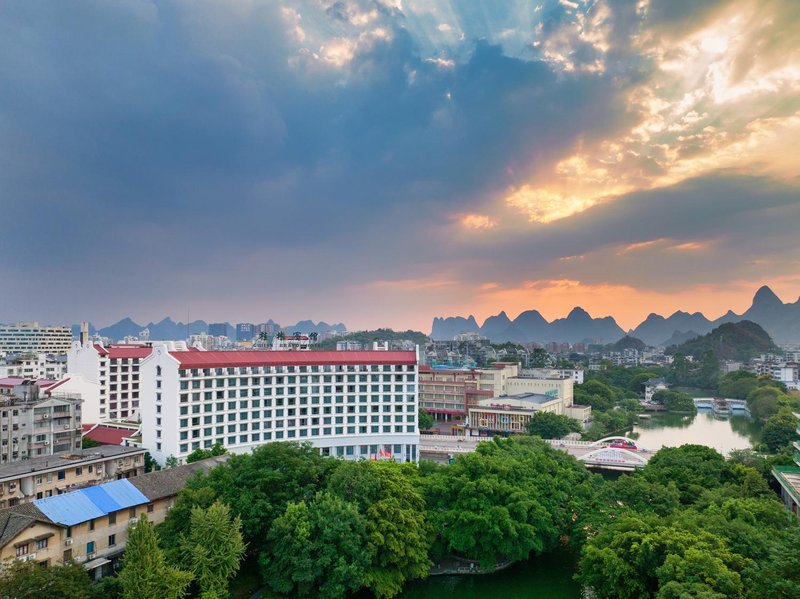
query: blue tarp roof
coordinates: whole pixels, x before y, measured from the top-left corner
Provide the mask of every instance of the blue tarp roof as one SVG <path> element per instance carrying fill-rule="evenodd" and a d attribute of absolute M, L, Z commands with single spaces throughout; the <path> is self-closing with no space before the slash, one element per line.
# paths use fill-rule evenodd
<path fill-rule="evenodd" d="M 38 500 L 33 502 L 47 517 L 56 522 L 69 526 L 107 515 L 113 512 L 130 507 L 150 502 L 142 493 L 127 480 L 123 479 Z"/>

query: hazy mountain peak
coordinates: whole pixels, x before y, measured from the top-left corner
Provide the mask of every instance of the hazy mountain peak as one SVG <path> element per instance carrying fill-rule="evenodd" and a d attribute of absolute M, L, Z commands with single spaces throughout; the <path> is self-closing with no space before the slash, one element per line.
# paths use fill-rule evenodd
<path fill-rule="evenodd" d="M 753 306 L 759 305 L 760 306 L 770 306 L 783 305 L 783 303 L 777 295 L 773 292 L 769 286 L 765 285 L 758 289 L 753 299 Z"/>

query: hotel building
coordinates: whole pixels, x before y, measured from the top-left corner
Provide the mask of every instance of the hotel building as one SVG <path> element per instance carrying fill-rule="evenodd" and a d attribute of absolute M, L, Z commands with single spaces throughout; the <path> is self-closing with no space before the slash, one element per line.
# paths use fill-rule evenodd
<path fill-rule="evenodd" d="M 182 462 L 191 451 L 219 443 L 232 452 L 247 452 L 260 445 L 275 441 L 311 442 L 322 454 L 349 459 L 368 459 L 381 451 L 388 452 L 398 461 L 417 461 L 419 436 L 417 425 L 418 394 L 417 389 L 418 351 L 171 351 L 165 346 L 158 346 L 140 364 L 142 385 L 141 392 L 142 443 L 162 465 L 170 455 Z"/>

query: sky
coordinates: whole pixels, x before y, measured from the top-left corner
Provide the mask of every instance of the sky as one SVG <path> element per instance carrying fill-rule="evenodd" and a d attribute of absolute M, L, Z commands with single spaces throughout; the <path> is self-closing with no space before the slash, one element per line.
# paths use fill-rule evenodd
<path fill-rule="evenodd" d="M 757 287 L 768 283 L 784 301 L 796 301 L 800 288 L 800 3 L 795 0 L 506 0 L 115 0 L 5 0 L 0 7 L 0 322 L 72 323 L 87 319 L 102 327 L 127 315 L 142 323 L 163 318 L 292 323 L 304 319 L 344 322 L 351 330 L 384 326 L 429 330 L 433 316 L 510 314 L 533 308 L 552 320 L 579 304 L 594 316 L 614 315 L 623 328 L 633 327 L 650 312 L 701 311 L 710 317 L 746 309 Z"/>

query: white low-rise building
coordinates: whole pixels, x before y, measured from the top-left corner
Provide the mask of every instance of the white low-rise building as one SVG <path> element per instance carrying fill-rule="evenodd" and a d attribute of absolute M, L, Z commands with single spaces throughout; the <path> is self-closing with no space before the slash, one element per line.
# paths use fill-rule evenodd
<path fill-rule="evenodd" d="M 140 362 L 142 443 L 162 465 L 171 455 L 180 461 L 197 448 L 209 448 L 218 443 L 231 452 L 245 452 L 263 444 L 278 441 L 310 442 L 325 455 L 354 459 L 390 454 L 397 461 L 417 461 L 419 437 L 417 426 L 418 395 L 417 378 L 418 351 L 170 351 L 166 346 L 160 346 Z"/>

